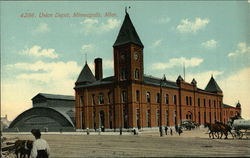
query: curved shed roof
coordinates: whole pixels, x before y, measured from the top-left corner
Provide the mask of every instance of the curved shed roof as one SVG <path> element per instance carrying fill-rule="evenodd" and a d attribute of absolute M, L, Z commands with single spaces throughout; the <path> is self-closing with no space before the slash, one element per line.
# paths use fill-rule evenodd
<path fill-rule="evenodd" d="M 47 117 L 53 118 L 56 121 L 63 126 L 75 127 L 74 124 L 69 115 L 67 115 L 67 112 L 71 109 L 65 108 L 59 108 L 43 107 L 34 107 L 32 108 L 27 110 L 22 113 L 15 118 L 12 122 L 9 127 L 10 128 L 14 127 L 18 122 L 24 119 L 28 119 L 28 118 L 36 116 L 37 117 L 44 115 Z"/>

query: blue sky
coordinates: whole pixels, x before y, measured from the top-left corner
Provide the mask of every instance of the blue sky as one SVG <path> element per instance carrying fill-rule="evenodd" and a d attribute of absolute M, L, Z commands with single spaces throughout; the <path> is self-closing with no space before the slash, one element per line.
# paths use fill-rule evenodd
<path fill-rule="evenodd" d="M 167 79 L 175 81 L 179 74 L 183 75 L 183 63 L 185 63 L 186 71 L 186 81 L 190 82 L 195 77 L 200 88 L 205 88 L 212 74 L 224 92 L 224 102 L 234 106 L 239 100 L 243 108 L 243 117 L 250 118 L 248 112 L 250 108 L 249 100 L 250 92 L 250 63 L 248 62 L 250 58 L 249 5 L 248 1 L 191 1 L 168 1 L 148 2 L 144 1 L 104 2 L 100 1 L 92 2 L 81 1 L 77 2 L 30 2 L 1 2 L 1 116 L 7 114 L 11 120 L 23 111 L 31 107 L 31 98 L 40 92 L 74 95 L 73 86 L 86 60 L 85 55 L 86 53 L 89 66 L 93 69 L 93 60 L 97 57 L 103 58 L 104 66 L 104 76 L 113 75 L 113 46 L 125 15 L 124 6 L 131 6 L 128 12 L 140 38 L 144 45 L 144 70 L 146 74 L 161 77 L 165 74 Z M 102 17 L 73 17 L 73 14 L 78 12 L 84 14 L 94 14 L 99 13 Z M 53 17 L 39 17 L 39 13 L 52 13 Z M 20 17 L 30 12 L 34 17 Z M 68 15 L 71 17 L 55 17 L 60 14 Z M 114 16 L 104 16 L 110 12 Z"/>

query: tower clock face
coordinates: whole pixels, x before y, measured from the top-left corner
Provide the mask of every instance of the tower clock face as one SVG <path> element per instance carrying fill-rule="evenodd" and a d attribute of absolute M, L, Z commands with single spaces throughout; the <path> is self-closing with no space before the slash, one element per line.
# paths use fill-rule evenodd
<path fill-rule="evenodd" d="M 138 52 L 134 52 L 134 59 L 137 60 L 138 60 Z"/>

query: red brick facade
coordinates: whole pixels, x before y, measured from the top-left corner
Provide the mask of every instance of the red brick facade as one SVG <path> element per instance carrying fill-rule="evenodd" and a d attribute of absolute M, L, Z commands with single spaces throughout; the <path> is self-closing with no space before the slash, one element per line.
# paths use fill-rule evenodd
<path fill-rule="evenodd" d="M 237 114 L 241 114 L 241 110 L 240 106 L 235 107 L 224 106 L 223 101 L 223 95 L 222 91 L 211 92 L 197 88 L 195 79 L 190 83 L 185 82 L 180 76 L 175 82 L 166 80 L 165 78 L 161 79 L 144 75 L 143 58 L 143 45 L 139 42 L 131 40 L 123 44 L 116 44 L 118 40 L 117 40 L 114 46 L 113 57 L 114 55 L 114 76 L 109 77 L 102 79 L 102 68 L 99 67 L 101 63 L 98 64 L 98 73 L 94 73 L 97 78 L 95 81 L 88 80 L 77 83 L 75 88 L 76 110 L 76 129 L 94 128 L 98 128 L 102 126 L 105 128 L 123 128 L 144 127 L 173 126 L 180 123 L 183 120 L 188 119 L 200 124 L 209 123 L 214 123 L 216 120 L 222 122 L 227 122 L 228 118 L 236 115 Z M 124 22 L 120 32 L 126 27 L 131 27 L 132 33 L 134 33 L 135 31 L 127 13 Z M 138 38 L 137 32 L 134 39 Z M 87 63 L 84 67 L 88 67 Z M 99 72 L 101 75 L 97 76 Z M 214 80 L 212 76 L 211 80 Z"/>

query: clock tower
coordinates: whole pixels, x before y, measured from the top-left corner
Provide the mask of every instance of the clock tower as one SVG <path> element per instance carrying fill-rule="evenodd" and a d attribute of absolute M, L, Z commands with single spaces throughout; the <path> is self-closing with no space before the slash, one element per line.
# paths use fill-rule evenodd
<path fill-rule="evenodd" d="M 135 81 L 135 82 L 139 81 L 143 81 L 143 77 L 144 73 L 143 68 L 143 45 L 133 25 L 128 13 L 126 11 L 126 14 L 122 25 L 116 40 L 113 46 L 114 64 L 114 71 L 116 81 Z"/>

